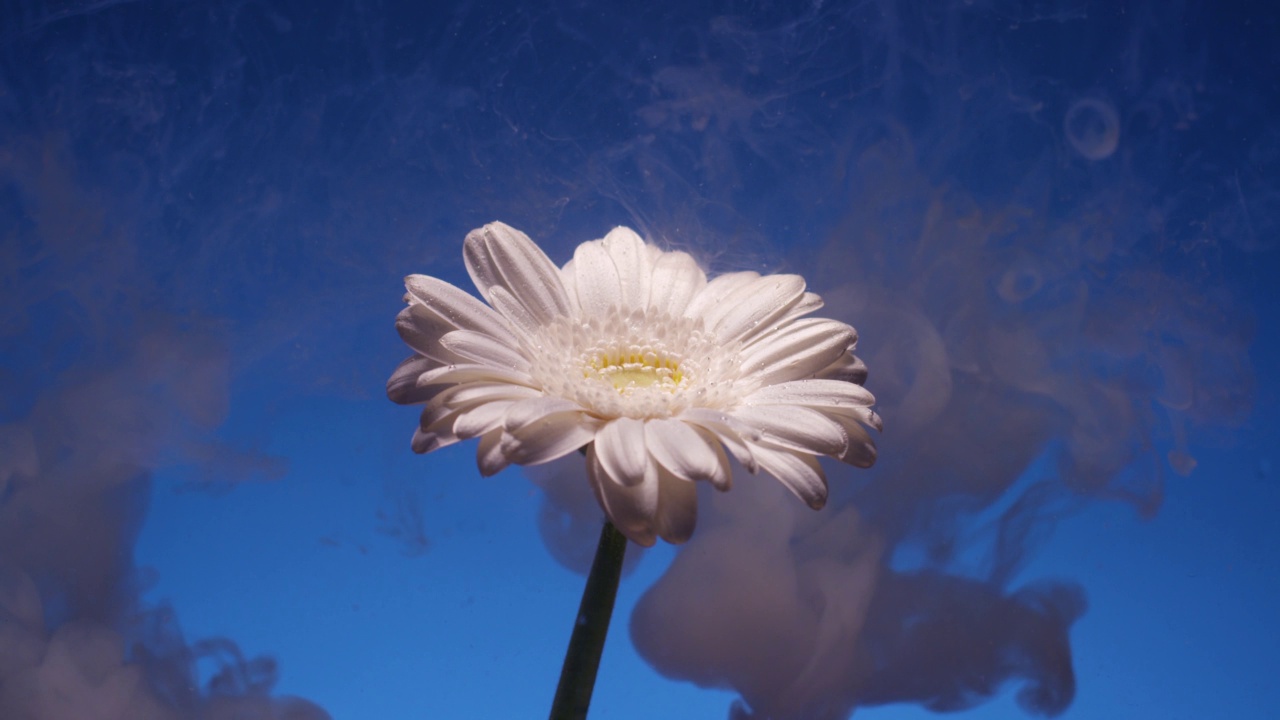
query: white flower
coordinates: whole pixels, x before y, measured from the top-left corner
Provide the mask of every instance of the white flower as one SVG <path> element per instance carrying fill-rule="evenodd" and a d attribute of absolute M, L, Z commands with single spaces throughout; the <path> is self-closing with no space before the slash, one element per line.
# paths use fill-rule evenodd
<path fill-rule="evenodd" d="M 835 320 L 805 317 L 823 304 L 798 275 L 724 274 L 710 280 L 688 253 L 660 251 L 623 226 L 577 248 L 572 259 L 560 269 L 523 233 L 496 221 L 467 235 L 463 249 L 467 271 L 488 305 L 446 282 L 419 274 L 406 278 L 408 307 L 396 318 L 401 337 L 416 353 L 399 366 L 388 382 L 388 396 L 397 403 L 426 403 L 411 447 L 421 454 L 468 438 L 479 438 L 478 465 L 489 476 L 512 464 L 543 464 L 586 446 L 587 474 L 601 506 L 621 532 L 640 545 L 652 545 L 656 535 L 676 544 L 691 537 L 696 517 L 696 481 L 705 480 L 726 491 L 732 479 L 727 451 L 750 471 L 765 470 L 816 510 L 827 498 L 826 478 L 815 456 L 826 455 L 865 468 L 876 460 L 875 445 L 863 425 L 881 428 L 871 394 L 861 386 L 867 369 L 852 353 L 856 343 L 855 329 Z"/>

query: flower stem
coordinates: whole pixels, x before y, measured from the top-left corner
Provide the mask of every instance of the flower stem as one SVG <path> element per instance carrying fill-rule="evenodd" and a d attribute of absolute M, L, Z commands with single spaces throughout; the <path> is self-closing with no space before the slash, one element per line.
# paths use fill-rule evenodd
<path fill-rule="evenodd" d="M 618 588 L 627 541 L 611 522 L 606 520 L 583 594 L 574 628 L 569 643 L 550 715 L 550 720 L 582 720 L 586 718 Z"/>

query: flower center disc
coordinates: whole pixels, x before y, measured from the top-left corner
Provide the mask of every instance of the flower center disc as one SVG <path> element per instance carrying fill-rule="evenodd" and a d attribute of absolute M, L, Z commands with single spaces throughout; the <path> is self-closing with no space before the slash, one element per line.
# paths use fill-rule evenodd
<path fill-rule="evenodd" d="M 703 329 L 702 320 L 673 316 L 666 313 L 614 308 L 588 317 L 567 317 L 541 328 L 528 351 L 531 362 L 530 374 L 547 394 L 571 400 L 596 417 L 666 418 L 675 416 L 688 407 L 722 408 L 731 406 L 742 394 L 736 384 L 740 364 L 735 347 L 728 347 Z"/>
<path fill-rule="evenodd" d="M 634 353 L 625 356 L 611 353 L 593 358 L 588 368 L 584 372 L 584 377 L 590 377 L 594 374 L 608 381 L 620 394 L 628 395 L 637 388 L 653 388 L 673 393 L 683 378 L 677 362 L 650 351 L 642 353 Z"/>

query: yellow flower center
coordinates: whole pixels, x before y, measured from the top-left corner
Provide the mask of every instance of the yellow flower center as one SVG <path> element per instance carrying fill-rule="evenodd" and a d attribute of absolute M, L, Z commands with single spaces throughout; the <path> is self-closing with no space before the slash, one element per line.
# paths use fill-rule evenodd
<path fill-rule="evenodd" d="M 629 395 L 636 389 L 653 387 L 673 393 L 684 378 L 677 361 L 656 352 L 631 347 L 627 352 L 608 352 L 592 356 L 583 374 L 586 379 L 594 376 L 608 381 L 620 394 Z"/>

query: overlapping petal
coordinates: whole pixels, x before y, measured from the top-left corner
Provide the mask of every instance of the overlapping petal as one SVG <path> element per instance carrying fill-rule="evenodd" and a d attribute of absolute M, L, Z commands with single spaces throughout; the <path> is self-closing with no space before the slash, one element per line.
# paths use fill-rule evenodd
<path fill-rule="evenodd" d="M 500 222 L 494 222 L 469 233 L 464 243 L 464 262 L 473 281 L 482 294 L 492 303 L 495 287 L 507 291 L 537 322 L 546 324 L 569 313 L 569 303 L 559 276 L 559 270 L 541 250 L 523 233 Z"/>
<path fill-rule="evenodd" d="M 597 435 L 594 442 L 597 457 L 607 474 L 623 485 L 632 486 L 641 482 L 650 470 L 651 461 L 645 441 L 645 421 L 623 417 L 607 423 Z"/>
<path fill-rule="evenodd" d="M 650 292 L 647 305 L 650 310 L 674 316 L 681 316 L 694 296 L 698 294 L 708 283 L 705 274 L 692 257 L 686 253 L 677 251 L 660 254 L 654 262 L 650 279 Z"/>
<path fill-rule="evenodd" d="M 758 446 L 753 449 L 761 468 L 780 481 L 790 490 L 813 509 L 821 509 L 826 504 L 828 488 L 824 472 L 814 456 L 801 452 Z"/>
<path fill-rule="evenodd" d="M 760 432 L 760 442 L 814 455 L 839 455 L 847 448 L 848 437 L 839 423 L 832 420 L 822 413 L 802 406 L 779 405 L 770 407 L 746 406 L 732 410 L 732 416 L 741 423 Z"/>
<path fill-rule="evenodd" d="M 645 546 L 654 544 L 656 533 L 655 520 L 659 505 L 660 483 L 656 466 L 650 464 L 639 482 L 627 486 L 609 475 L 600 461 L 596 450 L 593 446 L 588 448 L 586 460 L 588 479 L 599 502 L 614 525 L 633 542 Z"/>
<path fill-rule="evenodd" d="M 439 279 L 423 275 L 409 275 L 405 281 L 410 305 L 421 305 L 430 310 L 455 329 L 465 329 L 478 331 L 508 342 L 516 341 L 509 327 L 495 311 L 464 291 Z"/>
<path fill-rule="evenodd" d="M 621 282 L 617 266 L 603 244 L 598 242 L 588 242 L 580 245 L 575 252 L 573 261 L 575 285 L 579 305 L 583 313 L 590 315 L 600 315 L 610 308 L 622 306 L 622 293 Z"/>
<path fill-rule="evenodd" d="M 743 370 L 759 386 L 813 377 L 820 371 L 829 366 L 848 350 L 856 337 L 851 327 L 837 321 L 818 318 L 804 318 L 774 332 L 747 349 L 743 357 Z"/>
<path fill-rule="evenodd" d="M 730 475 L 728 460 L 723 449 L 714 438 L 700 432 L 693 426 L 683 421 L 674 419 L 651 419 L 644 423 L 643 443 L 656 461 L 672 475 L 686 481 L 707 481 L 722 489 L 728 487 Z"/>
<path fill-rule="evenodd" d="M 742 285 L 726 295 L 717 307 L 710 309 L 705 317 L 708 326 L 724 340 L 746 342 L 756 335 L 769 329 L 777 319 L 787 313 L 802 297 L 806 287 L 803 278 L 797 275 L 774 275 L 760 277 Z"/>
<path fill-rule="evenodd" d="M 619 280 L 620 300 L 620 307 L 635 308 L 645 308 L 649 298 L 652 260 L 642 239 L 633 231 L 625 227 L 617 227 L 605 236 L 601 243 L 608 253 L 616 268 Z"/>

